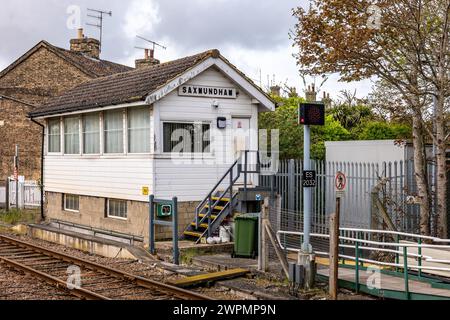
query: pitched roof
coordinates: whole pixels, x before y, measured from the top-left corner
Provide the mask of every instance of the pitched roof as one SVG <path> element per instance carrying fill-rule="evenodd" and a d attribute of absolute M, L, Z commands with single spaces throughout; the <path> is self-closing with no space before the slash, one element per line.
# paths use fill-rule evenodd
<path fill-rule="evenodd" d="M 41 48 L 46 48 L 60 57 L 70 63 L 89 76 L 95 78 L 106 76 L 122 72 L 133 70 L 133 68 L 108 61 L 99 59 L 94 59 L 86 56 L 81 53 L 75 52 L 54 46 L 46 41 L 40 41 L 39 43 L 15 61 L 0 73 L 0 78 L 1 78 L 12 70 Z"/>
<path fill-rule="evenodd" d="M 145 100 L 146 96 L 165 84 L 211 56 L 219 56 L 218 50 L 211 50 L 199 54 L 153 66 L 88 81 L 66 92 L 62 95 L 51 99 L 43 106 L 35 110 L 30 116 L 34 117 L 55 114 L 63 112 L 73 112 L 98 107 Z"/>
<path fill-rule="evenodd" d="M 127 103 L 131 103 L 141 101 L 146 101 L 147 97 L 170 83 L 197 66 L 209 58 L 219 58 L 234 70 L 255 88 L 266 98 L 275 105 L 276 104 L 272 99 L 226 59 L 220 55 L 219 50 L 210 50 L 194 55 L 153 66 L 91 80 L 81 84 L 58 97 L 51 98 L 47 103 L 33 111 L 29 116 L 33 118 L 80 111 Z"/>

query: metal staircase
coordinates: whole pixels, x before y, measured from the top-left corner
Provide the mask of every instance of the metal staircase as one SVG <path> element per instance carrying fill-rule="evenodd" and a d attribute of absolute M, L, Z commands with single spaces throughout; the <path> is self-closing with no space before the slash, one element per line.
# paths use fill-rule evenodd
<path fill-rule="evenodd" d="M 219 228 L 225 219 L 233 215 L 235 209 L 238 203 L 238 192 L 235 188 L 239 179 L 243 176 L 244 180 L 243 184 L 245 193 L 248 187 L 248 174 L 260 173 L 260 165 L 259 152 L 256 152 L 257 156 L 256 168 L 251 169 L 248 160 L 249 154 L 253 151 L 243 151 L 243 156 L 236 160 L 228 170 L 212 189 L 209 193 L 196 209 L 194 221 L 188 226 L 184 232 L 184 238 L 188 240 L 194 240 L 197 244 L 201 242 L 202 238 L 211 237 Z M 225 189 L 222 188 L 226 185 Z"/>

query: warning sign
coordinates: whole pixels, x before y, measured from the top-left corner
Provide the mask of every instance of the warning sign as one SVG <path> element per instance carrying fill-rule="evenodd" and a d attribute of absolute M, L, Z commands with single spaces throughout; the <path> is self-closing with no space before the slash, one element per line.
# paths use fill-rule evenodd
<path fill-rule="evenodd" d="M 142 195 L 144 196 L 148 196 L 149 194 L 149 187 L 144 186 L 143 188 L 142 186 Z"/>
<path fill-rule="evenodd" d="M 336 196 L 338 197 L 342 197 L 344 196 L 346 191 L 347 191 L 347 178 L 345 174 L 341 172 L 336 173 L 335 184 Z"/>

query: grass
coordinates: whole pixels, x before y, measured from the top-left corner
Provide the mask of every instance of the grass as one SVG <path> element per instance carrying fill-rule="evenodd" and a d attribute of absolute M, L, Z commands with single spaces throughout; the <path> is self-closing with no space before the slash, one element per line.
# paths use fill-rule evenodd
<path fill-rule="evenodd" d="M 23 210 L 11 209 L 8 213 L 4 210 L 0 210 L 0 222 L 11 225 L 16 225 L 22 223 L 35 223 L 39 213 L 37 210 Z"/>

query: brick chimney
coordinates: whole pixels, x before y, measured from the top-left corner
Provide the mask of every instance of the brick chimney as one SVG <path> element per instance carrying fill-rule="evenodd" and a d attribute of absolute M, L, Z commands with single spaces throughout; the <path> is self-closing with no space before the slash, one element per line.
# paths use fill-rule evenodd
<path fill-rule="evenodd" d="M 70 40 L 70 50 L 74 52 L 78 52 L 95 59 L 100 59 L 100 41 L 96 39 L 84 37 L 83 30 L 81 27 L 78 31 L 78 38 Z"/>
<path fill-rule="evenodd" d="M 308 86 L 308 87 L 305 91 L 305 97 L 307 102 L 316 102 L 317 100 L 317 94 L 314 83 L 312 86 Z"/>
<path fill-rule="evenodd" d="M 277 97 L 281 96 L 281 87 L 277 85 L 273 86 L 271 86 L 270 89 L 270 93 L 274 96 L 279 96 Z"/>
<path fill-rule="evenodd" d="M 150 49 L 145 49 L 145 55 L 144 59 L 137 59 L 135 62 L 136 69 L 140 69 L 142 68 L 149 67 L 160 64 L 160 61 L 154 58 L 154 50 Z"/>

